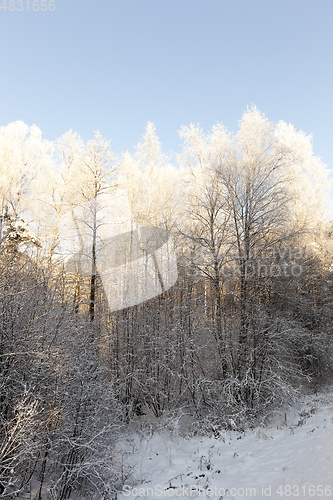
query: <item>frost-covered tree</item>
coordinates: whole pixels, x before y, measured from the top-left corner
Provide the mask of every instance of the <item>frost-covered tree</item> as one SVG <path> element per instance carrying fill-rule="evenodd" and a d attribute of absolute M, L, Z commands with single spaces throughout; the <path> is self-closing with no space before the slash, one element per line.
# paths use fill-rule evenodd
<path fill-rule="evenodd" d="M 47 257 L 48 267 L 52 266 L 53 257 L 61 252 L 62 225 L 64 216 L 71 212 L 73 204 L 77 202 L 80 196 L 80 187 L 81 181 L 80 168 L 82 159 L 84 152 L 84 144 L 79 134 L 70 130 L 57 139 L 55 146 L 55 155 L 53 168 L 48 171 L 43 183 L 45 188 L 44 192 L 40 197 L 41 204 L 40 229 L 44 242 L 44 251 Z"/>
<path fill-rule="evenodd" d="M 40 190 L 46 187 L 41 185 L 41 181 L 43 173 L 52 171 L 52 160 L 53 144 L 49 141 L 42 139 L 42 133 L 39 128 L 34 125 L 30 127 L 21 121 L 17 121 L 0 128 L 0 161 L 1 165 L 0 184 L 0 207 L 2 215 L 7 204 L 9 210 L 16 218 L 25 214 L 32 220 L 37 214 L 38 210 L 34 201 L 34 197 Z"/>
<path fill-rule="evenodd" d="M 76 204 L 76 215 L 74 204 L 71 205 L 71 214 L 76 231 L 80 246 L 79 253 L 83 253 L 85 258 L 89 260 L 91 268 L 90 277 L 90 287 L 89 312 L 91 321 L 93 321 L 95 316 L 96 282 L 97 278 L 97 263 L 98 243 L 103 246 L 103 243 L 100 232 L 106 234 L 105 225 L 109 227 L 112 222 L 103 216 L 103 212 L 107 212 L 108 204 L 111 197 L 114 196 L 116 185 L 116 168 L 114 164 L 114 155 L 110 149 L 110 141 L 107 141 L 97 132 L 94 139 L 88 142 L 81 160 L 79 171 L 79 185 L 78 196 Z"/>
<path fill-rule="evenodd" d="M 230 259 L 229 253 L 231 244 L 230 233 L 231 216 L 228 203 L 227 190 L 218 173 L 218 168 L 222 161 L 228 161 L 231 149 L 231 141 L 230 134 L 220 125 L 214 126 L 211 134 L 205 135 L 199 127 L 191 125 L 190 127 L 182 127 L 180 134 L 184 141 L 183 146 L 183 151 L 179 158 L 182 165 L 185 170 L 185 182 L 187 195 L 180 227 L 180 232 L 187 241 L 191 251 L 185 250 L 184 255 L 185 260 L 189 261 L 189 266 L 195 269 L 197 274 L 201 275 L 204 279 L 204 295 L 206 314 L 214 321 L 214 332 L 222 360 L 226 342 L 222 314 L 222 299 L 224 282 L 223 267 Z"/>
<path fill-rule="evenodd" d="M 182 184 L 181 179 L 177 170 L 172 164 L 170 159 L 162 150 L 161 144 L 157 135 L 155 127 L 151 122 L 148 122 L 145 132 L 138 144 L 136 150 L 134 157 L 127 153 L 123 156 L 119 166 L 120 174 L 120 180 L 127 192 L 136 225 L 148 225 L 163 226 L 170 231 L 177 216 L 177 206 L 181 197 L 181 188 Z"/>
<path fill-rule="evenodd" d="M 287 379 L 291 372 L 300 374 L 297 363 L 292 357 L 279 360 L 272 373 L 273 362 L 269 361 L 275 358 L 285 334 L 273 335 L 274 319 L 267 316 L 267 283 L 286 280 L 285 275 L 292 263 L 276 262 L 277 251 L 292 245 L 314 227 L 304 209 L 311 193 L 312 216 L 317 202 L 317 221 L 321 215 L 319 198 L 324 199 L 327 192 L 327 170 L 313 154 L 310 147 L 301 149 L 300 143 L 310 145 L 303 133 L 297 133 L 281 123 L 276 126 L 268 120 L 253 106 L 244 115 L 239 125 L 239 132 L 233 136 L 225 132 L 221 126 L 216 126 L 207 138 L 197 126 L 183 127 L 180 132 L 184 140 L 184 151 L 181 159 L 193 181 L 190 190 L 193 202 L 188 204 L 192 227 L 186 233 L 187 239 L 197 245 L 194 267 L 200 270 L 201 275 L 213 283 L 215 277 L 215 309 L 224 320 L 226 327 L 224 361 L 225 359 L 226 393 L 234 395 L 236 404 L 253 405 L 270 386 L 278 394 L 283 385 L 280 381 L 283 371 Z M 307 333 L 301 327 L 293 340 L 300 346 Z M 311 180 L 314 175 L 324 183 L 313 186 Z M 276 272 L 264 275 L 263 270 L 268 267 Z M 302 175 L 302 188 L 298 188 L 297 182 Z M 300 208 L 303 207 L 302 218 Z"/>

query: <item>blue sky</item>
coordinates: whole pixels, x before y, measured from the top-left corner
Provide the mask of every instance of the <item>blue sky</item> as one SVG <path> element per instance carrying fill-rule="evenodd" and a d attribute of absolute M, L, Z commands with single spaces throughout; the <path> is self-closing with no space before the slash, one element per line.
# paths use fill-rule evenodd
<path fill-rule="evenodd" d="M 118 154 L 133 147 L 139 141 L 148 120 L 154 122 L 164 150 L 180 151 L 180 141 L 177 132 L 181 125 L 200 123 L 206 132 L 217 120 L 235 132 L 239 120 L 248 105 L 255 104 L 272 121 L 284 120 L 307 133 L 313 133 L 314 152 L 333 169 L 333 0 L 64 0 L 55 0 L 55 11 L 35 12 L 24 3 L 22 12 L 18 12 L 19 2 L 15 0 L 15 11 L 10 11 L 0 8 L 0 126 L 19 119 L 30 125 L 34 123 L 41 128 L 44 138 L 53 140 L 71 128 L 79 132 L 85 140 L 93 137 L 95 129 L 111 141 L 113 151 Z"/>

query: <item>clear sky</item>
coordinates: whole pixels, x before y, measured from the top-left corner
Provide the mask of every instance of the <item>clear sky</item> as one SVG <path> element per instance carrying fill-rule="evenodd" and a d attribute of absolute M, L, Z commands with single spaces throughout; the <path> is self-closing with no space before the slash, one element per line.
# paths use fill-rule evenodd
<path fill-rule="evenodd" d="M 92 138 L 96 129 L 106 138 L 111 140 L 112 150 L 117 154 L 131 149 L 139 141 L 148 120 L 154 122 L 164 150 L 180 152 L 180 142 L 177 132 L 181 125 L 200 123 L 206 132 L 217 120 L 235 132 L 238 122 L 248 105 L 254 104 L 272 121 L 284 120 L 307 133 L 313 134 L 314 152 L 333 169 L 333 0 L 54 0 L 55 10 L 49 11 L 49 0 L 43 4 L 46 11 L 34 11 L 30 0 L 29 9 L 26 1 L 10 0 L 13 11 L 9 11 L 9 0 L 0 0 L 1 7 L 0 12 L 0 126 L 19 119 L 30 125 L 35 124 L 42 130 L 44 138 L 53 140 L 71 128 L 79 132 L 84 140 Z"/>

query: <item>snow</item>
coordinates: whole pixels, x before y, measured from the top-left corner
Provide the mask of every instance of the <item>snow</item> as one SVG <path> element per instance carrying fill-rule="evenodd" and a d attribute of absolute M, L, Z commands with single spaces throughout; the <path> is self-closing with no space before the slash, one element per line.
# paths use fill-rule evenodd
<path fill-rule="evenodd" d="M 134 433 L 121 443 L 121 449 L 125 466 L 130 467 L 131 473 L 123 490 L 118 495 L 118 499 L 146 497 L 152 499 L 176 497 L 191 498 L 215 498 L 219 499 L 268 498 L 276 499 L 291 498 L 314 499 L 333 497 L 333 458 L 331 450 L 333 439 L 333 391 L 303 397 L 299 404 L 286 413 L 281 412 L 267 423 L 255 429 L 244 432 L 225 431 L 217 438 L 196 436 L 189 438 L 178 436 L 167 431 L 158 431 L 150 437 Z"/>

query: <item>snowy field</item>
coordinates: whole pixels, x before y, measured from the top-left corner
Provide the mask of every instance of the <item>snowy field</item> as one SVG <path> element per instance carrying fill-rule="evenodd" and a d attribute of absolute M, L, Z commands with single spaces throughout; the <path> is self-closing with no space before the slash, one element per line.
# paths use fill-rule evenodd
<path fill-rule="evenodd" d="M 122 443 L 121 449 L 125 466 L 131 467 L 131 472 L 123 489 L 122 493 L 118 494 L 118 499 L 146 497 L 152 499 L 177 497 L 190 498 L 236 499 L 251 498 L 268 498 L 276 499 L 295 498 L 310 499 L 333 498 L 333 390 L 303 397 L 293 409 L 275 416 L 268 424 L 246 432 L 226 431 L 217 438 L 211 437 L 196 437 L 186 438 L 161 431 L 145 437 L 141 434 L 135 433 Z"/>

